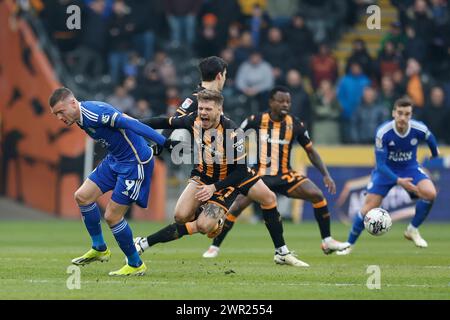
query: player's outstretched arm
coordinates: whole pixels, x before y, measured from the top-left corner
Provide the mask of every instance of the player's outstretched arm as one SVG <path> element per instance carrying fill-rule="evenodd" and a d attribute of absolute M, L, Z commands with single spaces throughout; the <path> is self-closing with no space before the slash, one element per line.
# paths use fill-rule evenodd
<path fill-rule="evenodd" d="M 323 162 L 319 154 L 314 148 L 312 145 L 305 149 L 308 157 L 311 163 L 320 171 L 324 178 L 324 183 L 326 187 L 331 194 L 335 194 L 336 192 L 336 186 L 334 181 L 329 173 L 329 172 L 326 166 Z"/>
<path fill-rule="evenodd" d="M 146 125 L 151 127 L 155 129 L 170 129 L 171 127 L 170 123 L 169 122 L 170 117 L 154 117 L 150 118 L 146 118 L 140 119 L 138 120 Z"/>
<path fill-rule="evenodd" d="M 167 139 L 152 128 L 144 124 L 133 118 L 121 115 L 119 115 L 115 121 L 114 127 L 124 129 L 128 129 L 134 132 L 155 142 L 159 145 L 164 146 Z"/>

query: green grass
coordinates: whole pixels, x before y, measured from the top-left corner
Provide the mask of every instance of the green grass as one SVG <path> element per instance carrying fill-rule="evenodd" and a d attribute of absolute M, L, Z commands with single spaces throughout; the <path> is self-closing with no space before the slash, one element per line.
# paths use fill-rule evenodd
<path fill-rule="evenodd" d="M 298 268 L 274 265 L 272 244 L 263 224 L 253 225 L 238 223 L 223 245 L 221 255 L 209 261 L 200 256 L 210 243 L 206 236 L 196 235 L 169 243 L 159 244 L 144 254 L 143 258 L 149 269 L 145 277 L 112 278 L 107 275 L 109 271 L 117 269 L 124 263 L 123 256 L 107 227 L 103 225 L 105 237 L 113 252 L 112 258 L 109 263 L 95 263 L 81 268 L 81 290 L 69 290 L 65 284 L 70 275 L 66 271 L 72 258 L 85 252 L 91 244 L 81 221 L 53 221 L 49 222 L 0 222 L 0 299 L 450 299 L 450 224 L 426 224 L 421 229 L 422 236 L 429 242 L 429 249 L 418 249 L 401 235 L 407 223 L 397 222 L 389 233 L 378 239 L 365 233 L 350 256 L 325 256 L 319 248 L 320 243 L 318 229 L 314 222 L 297 225 L 285 223 L 285 237 L 290 249 L 299 252 L 299 258 L 309 263 L 311 268 Z M 378 265 L 381 270 L 381 290 L 369 290 L 366 285 L 369 276 L 366 272 L 368 265 Z M 131 223 L 135 235 L 146 235 L 156 231 L 164 225 L 151 223 Z M 345 240 L 349 227 L 336 223 L 332 228 L 335 238 Z"/>

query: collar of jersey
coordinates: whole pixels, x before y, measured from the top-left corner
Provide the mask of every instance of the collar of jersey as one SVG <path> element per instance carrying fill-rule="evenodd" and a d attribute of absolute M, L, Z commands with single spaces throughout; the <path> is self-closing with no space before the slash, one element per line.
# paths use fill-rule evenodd
<path fill-rule="evenodd" d="M 80 117 L 79 121 L 77 121 L 82 127 L 83 125 L 83 118 L 81 108 L 81 102 L 78 102 Z"/>
<path fill-rule="evenodd" d="M 396 135 L 400 137 L 401 138 L 405 138 L 409 134 L 411 129 L 411 125 L 409 121 L 408 123 L 408 127 L 407 131 L 403 135 L 398 132 L 396 128 L 395 121 L 393 121 L 393 129 Z"/>
<path fill-rule="evenodd" d="M 271 117 L 271 115 L 269 111 L 268 113 L 270 121 L 278 123 L 281 123 L 285 121 L 286 119 L 287 114 L 283 119 L 284 120 L 279 121 L 273 120 Z"/>

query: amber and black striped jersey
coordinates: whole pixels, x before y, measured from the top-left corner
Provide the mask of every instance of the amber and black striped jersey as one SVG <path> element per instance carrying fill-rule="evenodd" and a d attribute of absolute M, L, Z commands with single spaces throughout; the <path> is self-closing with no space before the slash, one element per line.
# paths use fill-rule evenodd
<path fill-rule="evenodd" d="M 217 127 L 206 130 L 202 128 L 200 119 L 196 111 L 187 115 L 167 118 L 153 118 L 145 123 L 156 129 L 166 128 L 175 129 L 187 129 L 191 134 L 194 140 L 194 171 L 203 178 L 204 182 L 208 184 L 215 184 L 217 190 L 239 182 L 244 178 L 242 172 L 236 178 L 230 177 L 232 172 L 237 175 L 234 171 L 239 167 L 239 170 L 247 170 L 246 161 L 245 139 L 243 131 L 231 120 L 223 115 L 221 115 L 219 123 Z"/>
<path fill-rule="evenodd" d="M 301 121 L 290 114 L 286 115 L 283 121 L 275 121 L 271 119 L 269 111 L 260 114 L 249 116 L 241 125 L 242 130 L 255 129 L 257 133 L 257 138 L 258 160 L 257 167 L 259 176 L 270 175 L 284 174 L 291 170 L 290 161 L 292 145 L 295 138 L 303 148 L 308 149 L 312 144 L 307 130 Z"/>

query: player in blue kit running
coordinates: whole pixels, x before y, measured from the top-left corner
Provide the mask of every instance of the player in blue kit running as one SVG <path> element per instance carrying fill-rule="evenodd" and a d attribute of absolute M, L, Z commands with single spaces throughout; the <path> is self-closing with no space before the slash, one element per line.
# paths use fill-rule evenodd
<path fill-rule="evenodd" d="M 150 139 L 159 145 L 170 149 L 177 142 L 167 139 L 151 128 L 122 113 L 107 103 L 95 101 L 78 101 L 69 89 L 63 87 L 55 90 L 49 98 L 51 112 L 68 126 L 75 123 L 91 137 L 100 142 L 106 147 L 109 153 L 75 193 L 75 199 L 80 209 L 84 223 L 92 239 L 92 248 L 85 254 L 72 260 L 74 265 L 85 265 L 95 261 L 109 261 L 111 253 L 104 240 L 100 223 L 101 217 L 96 201 L 102 194 L 113 189 L 111 199 L 107 205 L 104 217 L 121 249 L 127 257 L 127 263 L 122 269 L 108 273 L 113 276 L 136 275 L 143 275 L 147 268 L 140 258 L 134 246 L 132 232 L 124 217 L 130 205 L 134 202 L 146 209 L 148 199 L 153 168 L 153 152 L 144 137 Z"/>
<path fill-rule="evenodd" d="M 372 209 L 380 206 L 383 199 L 392 187 L 399 184 L 414 197 L 418 198 L 415 215 L 404 233 L 405 238 L 414 242 L 416 246 L 423 248 L 428 246 L 427 242 L 420 235 L 418 228 L 426 218 L 431 209 L 433 202 L 436 197 L 436 188 L 428 176 L 419 165 L 416 158 L 418 145 L 424 141 L 428 144 L 433 158 L 438 157 L 439 153 L 435 137 L 423 123 L 412 119 L 413 107 L 412 102 L 408 99 L 398 99 L 394 105 L 392 115 L 394 120 L 385 123 L 377 129 L 375 145 L 376 167 L 372 173 L 371 181 L 366 189 L 368 193 L 363 206 L 359 213 L 354 218 L 353 225 L 348 238 L 348 242 L 351 246 L 337 254 L 341 255 L 350 254 L 353 246 L 364 228 L 363 217 Z"/>

